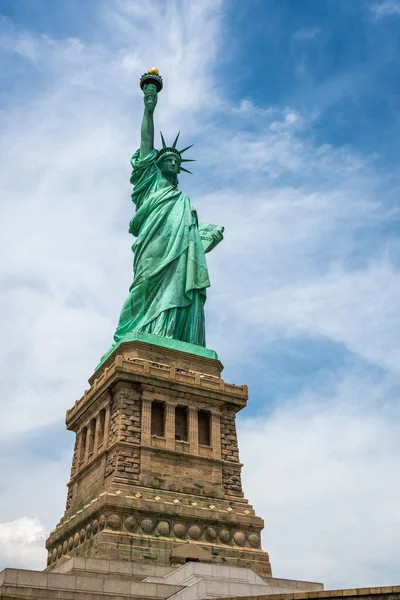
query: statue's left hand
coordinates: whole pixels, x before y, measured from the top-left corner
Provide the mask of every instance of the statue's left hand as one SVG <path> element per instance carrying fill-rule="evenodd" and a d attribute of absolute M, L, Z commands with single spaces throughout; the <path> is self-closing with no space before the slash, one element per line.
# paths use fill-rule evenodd
<path fill-rule="evenodd" d="M 212 234 L 212 237 L 214 242 L 213 247 L 214 247 L 220 243 L 223 239 L 223 233 L 224 229 L 223 228 L 215 230 Z"/>
<path fill-rule="evenodd" d="M 199 232 L 202 242 L 205 253 L 209 252 L 217 246 L 223 239 L 224 227 L 216 225 L 204 223 L 203 222 L 199 224 Z"/>

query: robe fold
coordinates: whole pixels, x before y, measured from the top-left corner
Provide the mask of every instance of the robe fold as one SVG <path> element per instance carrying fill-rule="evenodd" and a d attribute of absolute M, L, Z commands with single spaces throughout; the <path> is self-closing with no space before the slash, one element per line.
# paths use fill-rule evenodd
<path fill-rule="evenodd" d="M 205 332 L 204 305 L 206 298 L 206 289 L 210 284 L 204 250 L 199 231 L 197 215 L 188 196 L 166 180 L 156 164 L 157 153 L 156 149 L 141 160 L 139 149 L 131 159 L 132 169 L 131 182 L 134 186 L 132 200 L 136 207 L 136 213 L 129 226 L 129 231 L 137 238 L 132 247 L 134 255 L 134 279 L 122 308 L 118 325 L 114 337 L 114 342 L 118 343 L 126 334 L 133 331 L 150 333 L 199 345 L 205 346 Z"/>

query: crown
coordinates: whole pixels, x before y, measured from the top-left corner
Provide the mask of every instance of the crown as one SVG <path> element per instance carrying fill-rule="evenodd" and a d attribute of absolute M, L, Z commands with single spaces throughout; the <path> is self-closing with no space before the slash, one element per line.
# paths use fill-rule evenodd
<path fill-rule="evenodd" d="M 168 154 L 173 154 L 178 156 L 181 162 L 194 162 L 196 159 L 183 159 L 181 155 L 193 146 L 193 144 L 179 151 L 176 147 L 179 137 L 180 133 L 179 131 L 177 135 L 172 145 L 173 146 L 167 146 L 164 139 L 162 132 L 160 132 L 162 144 L 162 149 L 158 151 L 157 160 L 159 160 L 163 155 Z M 186 169 L 181 166 L 179 170 L 192 174 L 192 172 Z"/>

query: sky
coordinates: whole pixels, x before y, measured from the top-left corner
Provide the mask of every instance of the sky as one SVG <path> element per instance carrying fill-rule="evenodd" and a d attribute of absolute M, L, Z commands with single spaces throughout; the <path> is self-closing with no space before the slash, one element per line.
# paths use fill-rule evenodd
<path fill-rule="evenodd" d="M 0 314 L 2 343 L 0 349 L 0 567 L 45 568 L 44 541 L 64 512 L 74 436 L 64 428 L 65 411 L 81 396 L 100 357 L 108 349 L 132 275 L 131 239 L 127 231 L 132 214 L 129 159 L 138 146 L 143 103 L 138 80 L 151 65 L 159 68 L 165 82 L 155 114 L 156 131 L 162 129 L 168 142 L 180 129 L 183 146 L 193 143 L 194 175 L 180 174 L 180 184 L 204 221 L 225 225 L 225 240 L 207 257 L 212 284 L 206 306 L 207 346 L 219 352 L 225 381 L 249 385 L 249 406 L 237 416 L 245 495 L 265 522 L 263 548 L 269 552 L 274 576 L 323 582 L 327 588 L 399 585 L 400 493 L 400 328 L 399 93 L 400 0 L 67 0 L 0 0 Z"/>

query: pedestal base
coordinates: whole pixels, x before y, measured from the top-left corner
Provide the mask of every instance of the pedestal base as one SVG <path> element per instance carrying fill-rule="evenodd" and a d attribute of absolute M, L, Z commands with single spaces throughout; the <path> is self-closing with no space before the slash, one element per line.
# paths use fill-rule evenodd
<path fill-rule="evenodd" d="M 273 578 L 261 578 L 249 569 L 190 562 L 175 569 L 154 565 L 146 565 L 123 561 L 124 562 L 66 557 L 52 573 L 12 569 L 6 569 L 0 573 L 0 595 L 3 600 L 52 600 L 56 598 L 60 600 L 88 600 L 119 600 L 126 597 L 132 600 L 166 600 L 172 597 L 176 600 L 197 600 L 208 597 L 244 596 L 249 597 L 277 593 L 317 591 L 323 589 L 323 584 Z"/>

